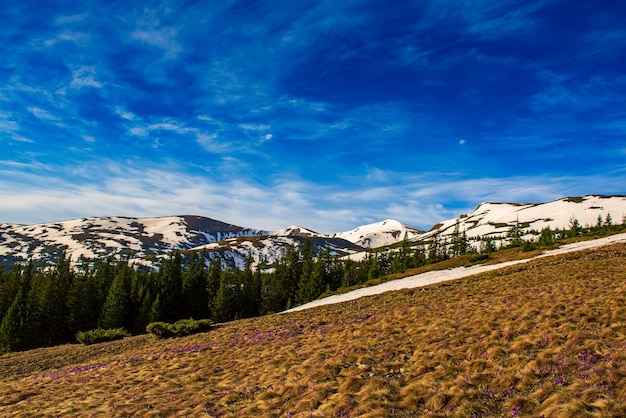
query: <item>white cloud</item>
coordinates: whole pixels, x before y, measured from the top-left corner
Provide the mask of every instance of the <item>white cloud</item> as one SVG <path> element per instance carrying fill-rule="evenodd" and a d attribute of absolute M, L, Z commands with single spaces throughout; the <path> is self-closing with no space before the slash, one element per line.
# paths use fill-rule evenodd
<path fill-rule="evenodd" d="M 0 119 L 0 131 L 6 132 L 7 131 L 18 131 L 19 129 L 19 124 L 16 122 L 12 120 Z"/>
<path fill-rule="evenodd" d="M 18 134 L 12 134 L 11 137 L 14 140 L 18 142 L 29 143 L 33 143 L 36 142 L 31 139 Z"/>
<path fill-rule="evenodd" d="M 232 149 L 231 145 L 225 142 L 219 141 L 219 137 L 218 133 L 212 133 L 198 132 L 196 136 L 196 141 L 208 152 L 220 154 L 228 152 Z"/>
<path fill-rule="evenodd" d="M 270 125 L 264 124 L 243 123 L 239 125 L 239 127 L 245 130 L 256 131 L 266 131 L 270 129 Z"/>
<path fill-rule="evenodd" d="M 94 67 L 84 66 L 73 71 L 72 78 L 70 85 L 71 88 L 79 90 L 85 87 L 90 87 L 98 89 L 102 88 L 103 84 L 95 79 L 95 74 L 96 72 Z"/>
<path fill-rule="evenodd" d="M 128 129 L 128 133 L 133 136 L 135 136 L 144 137 L 148 135 L 148 131 L 149 130 L 144 127 L 140 126 L 136 126 Z"/>
<path fill-rule="evenodd" d="M 173 121 L 166 122 L 162 122 L 148 125 L 148 131 L 170 131 L 179 134 L 186 134 L 194 131 L 194 129 L 186 127 L 184 125 L 177 123 Z"/>
<path fill-rule="evenodd" d="M 38 107 L 28 107 L 27 110 L 29 112 L 39 119 L 49 121 L 57 121 L 60 119 L 59 118 L 53 115 L 48 111 L 40 108 Z"/>
<path fill-rule="evenodd" d="M 64 42 L 68 42 L 77 44 L 81 44 L 85 45 L 91 40 L 91 36 L 82 32 L 64 31 L 57 34 L 52 38 L 47 39 L 42 43 L 47 47 L 51 47 L 59 43 Z"/>
<path fill-rule="evenodd" d="M 142 17 L 137 23 L 136 29 L 131 33 L 130 38 L 143 43 L 164 50 L 164 58 L 169 59 L 176 58 L 179 53 L 183 51 L 181 44 L 177 41 L 178 29 L 171 26 L 161 26 L 161 20 L 158 15 L 160 11 L 146 9 L 146 13 Z"/>
<path fill-rule="evenodd" d="M 119 106 L 114 107 L 116 113 L 123 119 L 131 121 L 137 119 L 137 116 L 133 113 L 124 109 Z"/>

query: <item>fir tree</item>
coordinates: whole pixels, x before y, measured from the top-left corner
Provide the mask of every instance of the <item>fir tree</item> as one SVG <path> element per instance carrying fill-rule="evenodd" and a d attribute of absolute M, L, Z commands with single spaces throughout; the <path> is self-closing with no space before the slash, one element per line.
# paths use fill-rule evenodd
<path fill-rule="evenodd" d="M 85 270 L 83 272 L 75 275 L 73 282 L 68 295 L 68 312 L 69 310 L 68 324 L 71 334 L 75 334 L 80 331 L 85 331 L 95 329 L 98 325 L 98 320 L 100 315 L 101 305 L 98 293 L 98 285 L 92 272 Z"/>
<path fill-rule="evenodd" d="M 25 326 L 26 316 L 26 296 L 22 290 L 19 290 L 13 302 L 4 316 L 0 325 L 0 354 L 7 353 L 13 351 L 19 351 L 24 349 L 27 342 L 24 339 L 23 330 Z"/>
<path fill-rule="evenodd" d="M 130 296 L 131 289 L 132 271 L 127 262 L 122 262 L 119 267 L 119 270 L 113 282 L 103 307 L 99 322 L 101 328 L 107 329 L 122 328 L 130 329 L 132 326 L 132 318 L 130 314 L 131 297 Z"/>
<path fill-rule="evenodd" d="M 310 245 L 311 244 L 310 239 L 306 239 L 304 245 L 302 252 L 301 271 L 298 284 L 296 299 L 297 304 L 303 304 L 312 300 L 318 296 L 317 291 L 318 285 L 313 274 L 314 268 L 314 263 L 313 256 Z"/>
<path fill-rule="evenodd" d="M 570 228 L 569 233 L 569 237 L 580 236 L 582 232 L 582 228 L 579 222 L 576 218 L 572 216 L 570 219 L 569 224 Z"/>
<path fill-rule="evenodd" d="M 158 281 L 162 320 L 166 322 L 174 322 L 181 318 L 182 308 L 182 259 L 179 251 L 174 251 L 166 261 L 162 265 L 158 275 Z"/>
<path fill-rule="evenodd" d="M 252 265 L 253 261 L 252 257 L 248 256 L 245 261 L 244 268 L 242 275 L 242 282 L 243 288 L 241 313 L 241 317 L 244 318 L 252 317 L 258 315 L 261 307 L 261 272 L 257 269 L 254 273 L 252 270 Z"/>
<path fill-rule="evenodd" d="M 63 254 L 57 262 L 53 270 L 43 275 L 42 290 L 40 294 L 41 314 L 41 322 L 43 343 L 48 346 L 71 341 L 73 337 L 66 322 L 69 315 L 68 306 L 68 298 L 69 290 L 72 286 L 73 276 L 70 266 L 70 259 Z"/>
<path fill-rule="evenodd" d="M 199 319 L 208 317 L 208 294 L 206 270 L 204 265 L 205 255 L 204 254 L 195 254 L 191 255 L 188 265 L 183 271 L 182 294 L 182 301 L 183 299 L 181 318 L 194 318 Z"/>

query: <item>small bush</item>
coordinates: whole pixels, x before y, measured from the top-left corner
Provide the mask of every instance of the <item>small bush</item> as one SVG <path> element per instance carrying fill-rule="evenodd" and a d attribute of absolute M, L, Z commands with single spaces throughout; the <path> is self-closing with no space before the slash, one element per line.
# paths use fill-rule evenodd
<path fill-rule="evenodd" d="M 94 330 L 86 331 L 81 331 L 76 334 L 77 341 L 85 345 L 95 344 L 96 343 L 117 340 L 126 337 L 130 336 L 131 334 L 122 328 L 112 329 L 103 329 L 99 328 Z"/>
<path fill-rule="evenodd" d="M 179 337 L 185 336 L 197 333 L 209 331 L 213 325 L 213 321 L 206 319 L 199 320 L 190 319 L 180 320 L 172 324 L 163 322 L 154 322 L 149 324 L 145 330 L 160 339 Z"/>

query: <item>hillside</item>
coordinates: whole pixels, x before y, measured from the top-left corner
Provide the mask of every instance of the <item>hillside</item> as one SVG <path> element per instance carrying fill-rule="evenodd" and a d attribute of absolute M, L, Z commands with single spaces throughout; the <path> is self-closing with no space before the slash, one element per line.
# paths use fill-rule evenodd
<path fill-rule="evenodd" d="M 619 244 L 592 250 L 549 257 L 455 281 L 408 290 L 397 291 L 302 311 L 226 323 L 208 333 L 159 342 L 146 335 L 87 347 L 71 345 L 0 356 L 0 411 L 7 416 L 172 416 L 336 416 L 399 417 L 543 416 L 547 417 L 626 416 L 626 292 L 626 245 Z"/>
<path fill-rule="evenodd" d="M 588 195 L 580 197 L 568 197 L 545 203 L 534 204 L 512 203 L 482 203 L 475 210 L 468 214 L 463 214 L 456 218 L 444 221 L 436 225 L 429 231 L 417 238 L 423 240 L 427 240 L 437 236 L 443 239 L 451 239 L 457 228 L 459 233 L 464 233 L 470 240 L 480 238 L 491 238 L 499 244 L 510 239 L 509 233 L 517 226 L 521 238 L 526 240 L 536 238 L 540 231 L 545 228 L 558 229 L 570 229 L 572 220 L 576 220 L 582 226 L 597 226 L 599 216 L 604 223 L 609 216 L 613 224 L 623 224 L 626 216 L 626 196 L 616 196 Z"/>

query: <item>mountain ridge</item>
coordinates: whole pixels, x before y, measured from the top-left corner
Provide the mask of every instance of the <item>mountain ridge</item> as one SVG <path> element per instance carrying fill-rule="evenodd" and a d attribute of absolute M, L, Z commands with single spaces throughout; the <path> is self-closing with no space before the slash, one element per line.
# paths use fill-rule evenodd
<path fill-rule="evenodd" d="M 13 263 L 31 260 L 38 262 L 52 262 L 63 254 L 70 257 L 74 263 L 104 257 L 124 258 L 141 265 L 152 267 L 173 250 L 192 251 L 204 251 L 209 259 L 219 258 L 228 266 L 242 268 L 246 258 L 251 257 L 254 265 L 269 266 L 281 258 L 290 246 L 299 246 L 309 239 L 316 254 L 328 247 L 334 256 L 351 256 L 378 248 L 391 246 L 405 239 L 412 243 L 426 243 L 436 238 L 444 242 L 450 242 L 456 234 L 465 234 L 470 246 L 477 247 L 480 239 L 489 238 L 501 245 L 509 241 L 511 229 L 519 229 L 521 238 L 532 239 L 544 228 L 565 229 L 574 218 L 582 225 L 595 225 L 600 217 L 605 222 L 623 223 L 626 218 L 626 195 L 587 195 L 580 197 L 566 197 L 544 203 L 522 203 L 482 202 L 470 213 L 439 222 L 426 232 L 393 219 L 362 225 L 351 230 L 329 234 L 320 234 L 306 227 L 295 225 L 273 231 L 242 227 L 199 215 L 144 217 L 113 216 L 109 217 L 90 217 L 32 225 L 0 223 L 0 258 L 9 268 Z"/>

